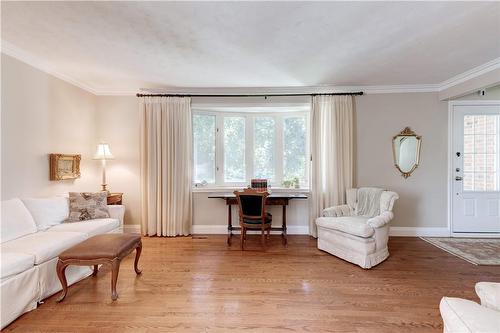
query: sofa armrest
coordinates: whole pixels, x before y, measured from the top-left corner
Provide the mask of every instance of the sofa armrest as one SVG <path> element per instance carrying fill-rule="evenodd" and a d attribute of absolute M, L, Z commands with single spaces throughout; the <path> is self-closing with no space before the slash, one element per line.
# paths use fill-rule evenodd
<path fill-rule="evenodd" d="M 123 205 L 109 205 L 107 206 L 110 217 L 111 218 L 117 219 L 120 221 L 120 225 L 123 226 L 124 215 L 125 211 L 125 206 Z"/>
<path fill-rule="evenodd" d="M 366 223 L 369 225 L 374 228 L 379 228 L 384 226 L 390 222 L 393 218 L 394 214 L 393 213 L 389 211 L 385 211 L 379 215 L 372 218 L 368 219 Z"/>
<path fill-rule="evenodd" d="M 475 286 L 476 295 L 477 294 L 481 301 L 481 305 L 494 310 L 500 311 L 500 283 L 486 282 L 478 282 Z"/>
<path fill-rule="evenodd" d="M 322 215 L 324 217 L 334 217 L 351 216 L 351 210 L 349 206 L 347 205 L 338 205 L 340 206 L 335 206 L 327 208 L 323 210 Z"/>

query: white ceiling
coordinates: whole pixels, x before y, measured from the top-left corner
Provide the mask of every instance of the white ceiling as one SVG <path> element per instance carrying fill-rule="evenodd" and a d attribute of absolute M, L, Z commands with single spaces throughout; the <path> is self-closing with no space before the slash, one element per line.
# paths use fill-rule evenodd
<path fill-rule="evenodd" d="M 2 39 L 6 45 L 43 62 L 54 71 L 98 92 L 136 91 L 141 88 L 184 87 L 276 87 L 329 85 L 341 86 L 423 84 L 437 84 L 470 69 L 500 57 L 500 2 L 224 2 L 2 2 Z"/>

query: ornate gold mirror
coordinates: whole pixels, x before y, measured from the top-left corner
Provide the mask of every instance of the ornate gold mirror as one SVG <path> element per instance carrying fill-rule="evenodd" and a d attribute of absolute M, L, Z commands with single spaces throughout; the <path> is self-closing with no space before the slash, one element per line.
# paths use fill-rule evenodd
<path fill-rule="evenodd" d="M 408 178 L 411 174 L 419 165 L 420 157 L 421 137 L 414 132 L 408 127 L 407 127 L 395 136 L 393 138 L 392 142 L 395 167 L 399 170 L 404 178 Z"/>

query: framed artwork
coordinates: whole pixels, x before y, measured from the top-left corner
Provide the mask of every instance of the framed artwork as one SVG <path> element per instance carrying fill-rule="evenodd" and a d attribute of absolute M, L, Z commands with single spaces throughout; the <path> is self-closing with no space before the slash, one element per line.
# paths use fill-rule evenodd
<path fill-rule="evenodd" d="M 81 154 L 49 154 L 50 166 L 50 180 L 58 180 L 75 179 L 80 177 L 80 166 Z"/>

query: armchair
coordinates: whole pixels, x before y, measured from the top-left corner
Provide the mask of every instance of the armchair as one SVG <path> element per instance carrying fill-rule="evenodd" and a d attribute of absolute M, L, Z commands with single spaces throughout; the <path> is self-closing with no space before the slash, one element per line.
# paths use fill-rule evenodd
<path fill-rule="evenodd" d="M 500 283 L 484 282 L 480 282 L 475 285 L 476 293 L 481 300 L 481 304 L 468 300 L 450 297 L 443 297 L 439 306 L 444 325 L 444 333 L 461 332 L 500 332 Z"/>
<path fill-rule="evenodd" d="M 361 267 L 367 269 L 373 267 L 386 259 L 389 255 L 387 244 L 389 235 L 389 223 L 394 216 L 392 210 L 395 202 L 399 197 L 395 192 L 374 188 L 356 188 L 346 190 L 347 204 L 326 208 L 323 212 L 322 217 L 316 219 L 316 224 L 318 228 L 318 248 Z"/>

